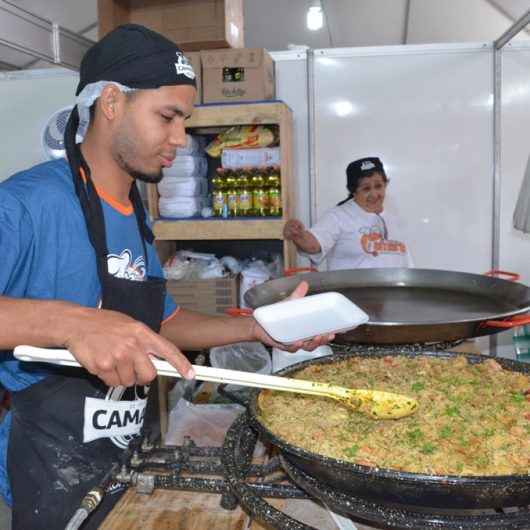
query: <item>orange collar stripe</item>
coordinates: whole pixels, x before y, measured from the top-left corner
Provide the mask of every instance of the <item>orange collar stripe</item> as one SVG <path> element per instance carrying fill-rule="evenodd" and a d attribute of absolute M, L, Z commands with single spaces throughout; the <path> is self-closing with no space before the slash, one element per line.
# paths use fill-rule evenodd
<path fill-rule="evenodd" d="M 125 204 L 120 202 L 115 198 L 103 190 L 95 186 L 96 191 L 99 197 L 104 200 L 107 204 L 120 213 L 127 216 L 132 214 L 134 211 L 133 207 L 130 201 Z M 80 171 L 81 177 L 86 184 L 87 181 L 86 173 L 83 168 L 81 166 Z"/>

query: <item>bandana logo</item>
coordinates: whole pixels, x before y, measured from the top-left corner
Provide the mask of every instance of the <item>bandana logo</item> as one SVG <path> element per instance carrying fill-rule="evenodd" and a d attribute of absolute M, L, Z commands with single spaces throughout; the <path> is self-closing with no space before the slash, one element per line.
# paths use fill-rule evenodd
<path fill-rule="evenodd" d="M 188 59 L 180 52 L 176 52 L 177 57 L 177 61 L 175 64 L 177 75 L 183 75 L 193 80 L 196 76 L 194 71 Z"/>
<path fill-rule="evenodd" d="M 363 161 L 361 165 L 361 170 L 363 170 L 363 171 L 372 169 L 376 167 L 374 163 L 370 161 Z"/>

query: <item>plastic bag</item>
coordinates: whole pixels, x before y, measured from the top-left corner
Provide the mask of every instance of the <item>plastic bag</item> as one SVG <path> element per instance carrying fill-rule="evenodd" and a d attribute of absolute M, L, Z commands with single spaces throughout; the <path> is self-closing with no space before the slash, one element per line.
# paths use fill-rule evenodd
<path fill-rule="evenodd" d="M 327 345 L 323 345 L 310 352 L 302 349 L 292 353 L 275 348 L 272 351 L 272 371 L 276 372 L 286 367 L 300 362 L 325 356 L 332 355 L 333 351 L 331 347 Z"/>
<path fill-rule="evenodd" d="M 270 355 L 264 345 L 258 342 L 242 342 L 223 346 L 210 348 L 210 362 L 213 367 L 265 374 L 270 374 L 272 369 L 272 363 Z M 236 385 L 227 385 L 226 390 L 230 392 L 240 392 L 246 389 Z"/>
<path fill-rule="evenodd" d="M 222 149 L 222 168 L 228 168 L 235 169 L 247 167 L 263 167 L 267 166 L 280 165 L 280 150 L 279 146 L 274 148 L 235 149 L 229 148 Z"/>
<path fill-rule="evenodd" d="M 274 145 L 277 141 L 277 134 L 269 127 L 258 125 L 247 125 L 243 126 L 234 126 L 221 133 L 207 146 L 205 150 L 211 157 L 216 158 L 221 156 L 223 149 L 228 148 L 236 148 L 243 149 L 267 147 Z"/>
<path fill-rule="evenodd" d="M 235 404 L 218 404 L 214 405 L 194 404 L 181 398 L 170 412 L 168 429 L 165 439 L 166 445 L 183 445 L 185 435 L 190 437 L 198 445 L 204 447 L 208 446 L 219 447 L 223 445 L 224 438 L 229 427 L 244 410 L 242 406 Z"/>
<path fill-rule="evenodd" d="M 241 273 L 240 296 L 240 307 L 244 308 L 249 306 L 245 303 L 244 294 L 250 289 L 255 286 L 265 282 L 271 278 L 271 274 L 269 269 L 262 260 L 257 260 L 244 267 Z"/>

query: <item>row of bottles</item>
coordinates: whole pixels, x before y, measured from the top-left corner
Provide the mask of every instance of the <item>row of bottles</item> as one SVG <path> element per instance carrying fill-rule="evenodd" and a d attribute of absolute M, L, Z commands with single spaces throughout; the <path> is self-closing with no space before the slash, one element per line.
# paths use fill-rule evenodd
<path fill-rule="evenodd" d="M 215 175 L 212 179 L 212 199 L 214 215 L 221 217 L 246 217 L 250 216 L 265 217 L 278 217 L 282 215 L 281 187 L 281 175 L 279 166 L 261 168 L 245 168 L 232 170 L 223 168 L 218 168 Z"/>

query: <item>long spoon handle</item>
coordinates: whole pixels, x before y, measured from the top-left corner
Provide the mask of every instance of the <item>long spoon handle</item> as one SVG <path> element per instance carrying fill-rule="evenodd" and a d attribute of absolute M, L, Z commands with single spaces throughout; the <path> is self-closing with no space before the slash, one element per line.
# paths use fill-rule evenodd
<path fill-rule="evenodd" d="M 197 380 L 238 385 L 242 386 L 268 389 L 324 396 L 335 397 L 335 389 L 342 389 L 331 385 L 290 378 L 225 369 L 193 365 Z M 41 362 L 65 366 L 81 367 L 78 362 L 68 350 L 40 348 L 22 345 L 15 348 L 14 354 L 17 359 L 22 361 Z M 157 358 L 151 357 L 154 367 L 159 375 L 174 377 L 182 377 L 176 369 L 166 361 Z"/>

